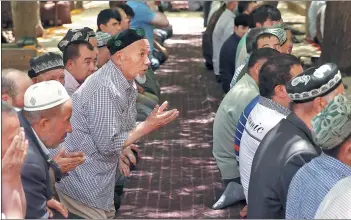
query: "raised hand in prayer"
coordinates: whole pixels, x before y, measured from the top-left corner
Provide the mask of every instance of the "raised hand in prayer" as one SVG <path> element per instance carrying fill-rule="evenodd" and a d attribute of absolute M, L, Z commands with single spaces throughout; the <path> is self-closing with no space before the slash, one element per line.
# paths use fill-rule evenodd
<path fill-rule="evenodd" d="M 173 109 L 168 111 L 165 111 L 168 105 L 168 102 L 166 101 L 160 106 L 157 105 L 154 109 L 149 115 L 145 121 L 145 122 L 151 131 L 155 130 L 168 124 L 177 118 L 179 114 L 179 112 L 177 109 Z"/>
<path fill-rule="evenodd" d="M 52 199 L 47 201 L 47 207 L 49 212 L 49 216 L 50 215 L 52 216 L 53 214 L 50 209 L 54 209 L 55 210 L 65 217 L 66 219 L 68 216 L 68 212 L 67 208 L 62 205 L 61 203 L 54 199 Z"/>
<path fill-rule="evenodd" d="M 23 128 L 20 128 L 19 134 L 14 137 L 10 146 L 7 150 L 5 154 L 2 159 L 2 176 L 3 180 L 6 178 L 16 178 L 21 175 L 21 170 L 23 166 L 27 154 L 28 146 L 28 140 L 25 139 L 25 135 L 24 130 Z"/>
<path fill-rule="evenodd" d="M 75 169 L 75 168 L 83 163 L 84 163 L 85 159 L 84 153 L 82 152 L 66 152 L 64 147 L 62 147 L 58 153 L 57 153 L 53 159 L 59 166 L 61 170 L 62 173 L 65 174 Z"/>
<path fill-rule="evenodd" d="M 19 134 L 14 137 L 11 144 L 2 158 L 2 185 L 1 183 L 2 190 L 2 211 L 7 218 L 14 219 L 24 219 L 26 212 L 26 200 L 25 195 L 23 189 L 21 178 L 21 171 L 27 154 L 28 146 L 28 142 L 25 138 L 24 128 L 20 128 Z"/>

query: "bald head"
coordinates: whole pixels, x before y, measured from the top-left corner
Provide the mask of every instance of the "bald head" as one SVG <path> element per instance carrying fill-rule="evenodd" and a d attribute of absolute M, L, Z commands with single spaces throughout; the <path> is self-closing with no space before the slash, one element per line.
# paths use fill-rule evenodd
<path fill-rule="evenodd" d="M 14 107 L 19 108 L 23 108 L 24 104 L 24 94 L 28 87 L 33 84 L 32 81 L 29 76 L 25 73 L 19 70 L 13 69 L 4 69 L 3 71 L 2 69 L 1 84 L 1 99 Z"/>

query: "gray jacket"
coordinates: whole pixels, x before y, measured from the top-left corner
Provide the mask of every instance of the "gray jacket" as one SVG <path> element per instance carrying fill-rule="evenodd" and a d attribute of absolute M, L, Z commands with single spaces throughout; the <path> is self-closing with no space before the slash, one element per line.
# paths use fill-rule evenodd
<path fill-rule="evenodd" d="M 29 143 L 28 148 L 28 152 L 26 160 L 25 160 L 21 175 L 22 182 L 27 202 L 27 210 L 25 218 L 33 219 L 42 218 L 47 212 L 46 208 L 47 200 L 50 200 L 52 197 L 52 191 L 50 179 L 49 174 L 49 170 L 50 164 L 46 161 L 49 159 L 44 152 L 43 152 L 35 135 L 33 132 L 31 127 L 27 120 L 23 117 L 22 112 L 18 113 L 21 125 L 24 129 L 27 138 Z"/>
<path fill-rule="evenodd" d="M 251 172 L 248 194 L 248 219 L 274 219 L 278 218 L 285 219 L 286 202 L 289 185 L 294 175 L 302 166 L 321 154 L 321 149 L 313 145 L 310 129 L 294 113 L 290 113 L 286 119 L 282 119 L 274 128 L 269 131 L 260 144 L 254 156 Z"/>

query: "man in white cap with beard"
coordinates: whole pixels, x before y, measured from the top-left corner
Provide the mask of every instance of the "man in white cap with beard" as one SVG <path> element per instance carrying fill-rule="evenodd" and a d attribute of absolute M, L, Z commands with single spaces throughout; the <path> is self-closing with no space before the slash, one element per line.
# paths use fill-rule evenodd
<path fill-rule="evenodd" d="M 19 119 L 28 140 L 28 152 L 27 157 L 24 163 L 21 175 L 22 182 L 27 201 L 27 210 L 25 218 L 49 218 L 52 214 L 47 208 L 58 212 L 65 217 L 68 217 L 68 211 L 64 206 L 53 198 L 49 174 L 49 168 L 53 168 L 58 182 L 62 176 L 57 175 L 59 170 L 58 166 L 54 161 L 50 159 L 48 149 L 56 148 L 64 141 L 66 134 L 71 132 L 72 128 L 70 123 L 70 119 L 72 112 L 72 102 L 63 85 L 57 81 L 46 81 L 35 84 L 29 87 L 25 93 L 24 98 L 24 107 L 23 111 L 19 112 Z"/>
<path fill-rule="evenodd" d="M 73 213 L 84 218 L 97 219 L 113 218 L 115 214 L 114 204 L 114 190 L 116 179 L 117 167 L 124 176 L 129 174 L 129 163 L 136 163 L 132 150 L 138 149 L 132 144 L 142 137 L 161 127 L 166 125 L 176 119 L 179 113 L 176 109 L 165 111 L 168 102 L 163 103 L 160 107 L 156 107 L 146 120 L 136 125 L 136 109 L 135 104 L 137 93 L 134 80 L 139 73 L 142 77 L 150 64 L 149 56 L 150 46 L 142 29 L 128 29 L 109 39 L 107 46 L 111 54 L 111 59 L 88 79 L 84 83 L 72 96 L 73 106 L 73 111 L 71 120 L 73 132 L 68 135 L 63 145 L 70 151 L 82 150 L 88 159 L 68 176 L 63 179 L 60 183 L 56 183 L 56 188 L 61 202 Z M 128 156 L 120 159 L 121 154 Z"/>

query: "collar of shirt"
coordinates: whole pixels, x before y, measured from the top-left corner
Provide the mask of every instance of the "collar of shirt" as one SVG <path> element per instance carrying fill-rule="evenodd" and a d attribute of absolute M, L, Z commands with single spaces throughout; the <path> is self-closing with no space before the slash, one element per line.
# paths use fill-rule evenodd
<path fill-rule="evenodd" d="M 257 92 L 259 92 L 259 88 L 257 84 L 254 80 L 249 74 L 245 73 L 245 74 L 242 79 L 246 78 L 244 79 L 255 88 Z"/>
<path fill-rule="evenodd" d="M 327 164 L 328 166 L 334 168 L 330 171 L 338 173 L 342 176 L 346 177 L 351 176 L 351 167 L 348 165 L 343 163 L 339 160 L 328 155 L 324 153 L 323 152 L 320 156 L 320 160 L 319 161 L 323 163 L 321 164 Z"/>
<path fill-rule="evenodd" d="M 64 68 L 65 82 L 65 87 L 68 87 L 78 89 L 80 85 L 76 79 L 74 78 L 72 74 L 65 69 Z"/>
<path fill-rule="evenodd" d="M 239 36 L 234 32 L 233 31 L 232 37 L 233 35 L 234 39 L 238 39 L 236 40 L 240 41 L 241 37 Z"/>
<path fill-rule="evenodd" d="M 41 149 L 47 157 L 47 158 L 44 159 L 48 160 L 50 159 L 49 152 L 45 145 L 44 144 L 40 139 L 33 128 L 32 129 L 32 130 L 35 136 L 38 141 L 39 145 Z"/>
<path fill-rule="evenodd" d="M 123 74 L 120 70 L 112 61 L 113 60 L 109 60 L 107 64 L 104 64 L 110 67 L 111 68 L 106 68 L 109 70 L 106 74 L 110 75 L 110 76 L 114 85 L 116 85 L 116 87 L 121 86 L 122 89 L 127 90 L 131 88 L 132 88 L 136 89 L 136 85 L 134 81 L 135 80 L 126 80 L 126 79 Z"/>
<path fill-rule="evenodd" d="M 274 101 L 271 99 L 265 98 L 267 97 L 260 96 L 259 99 L 259 103 L 264 106 L 273 110 L 280 113 L 285 116 L 289 115 L 291 111 L 287 108 Z"/>

